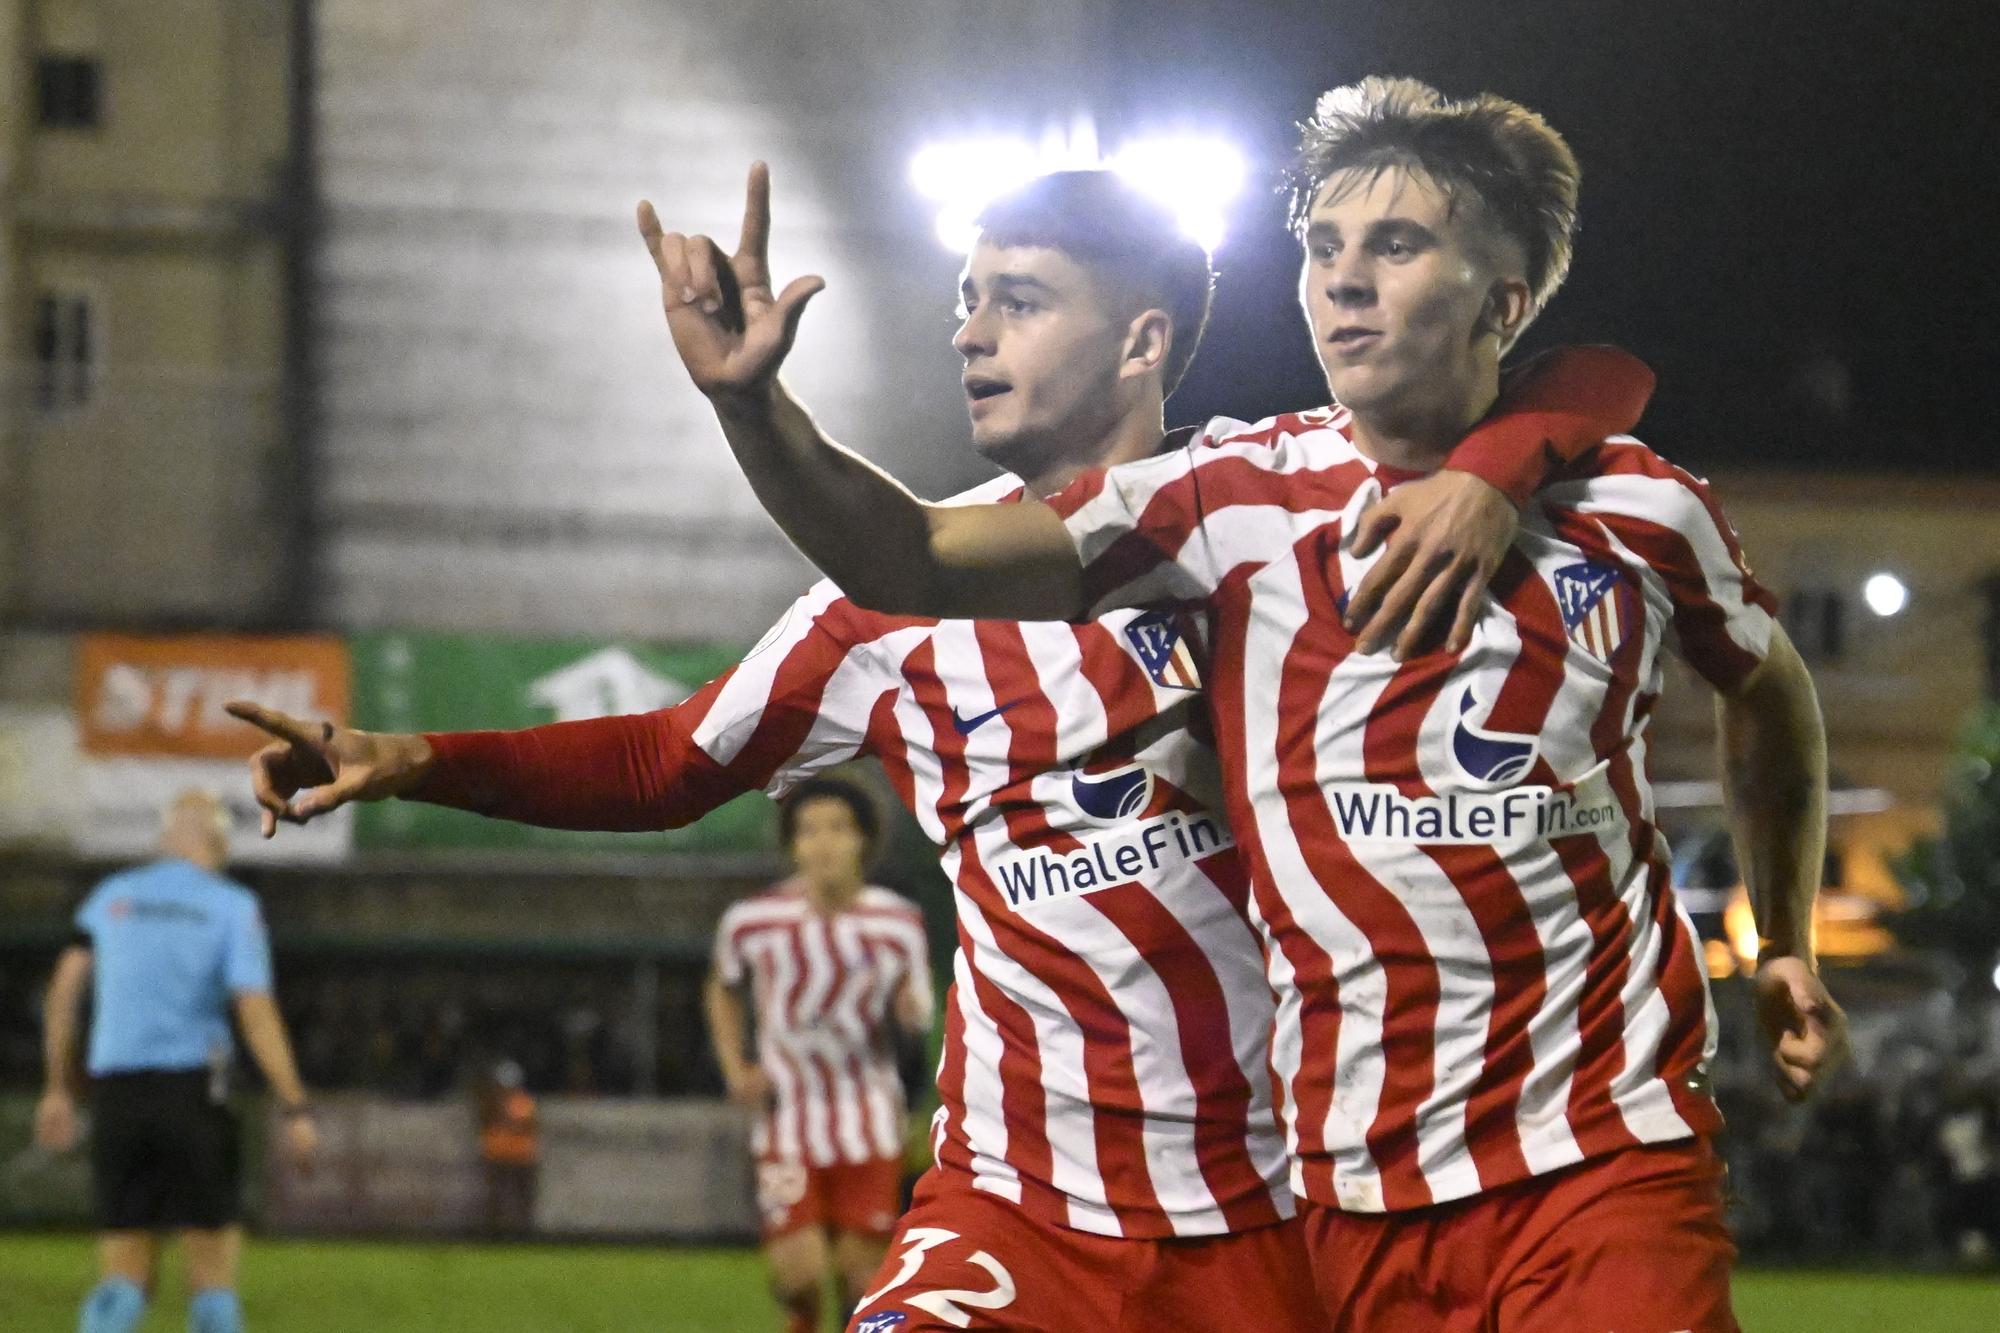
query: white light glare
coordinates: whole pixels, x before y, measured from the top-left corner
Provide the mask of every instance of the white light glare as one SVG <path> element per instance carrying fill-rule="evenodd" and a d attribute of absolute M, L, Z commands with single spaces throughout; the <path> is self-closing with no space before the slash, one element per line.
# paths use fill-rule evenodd
<path fill-rule="evenodd" d="M 1863 599 L 1870 610 L 1879 617 L 1891 617 L 1902 611 L 1908 603 L 1909 590 L 1902 580 L 1890 573 L 1882 572 L 1870 576 L 1863 585 Z"/>
<path fill-rule="evenodd" d="M 1996 990 L 2000 990 L 2000 965 L 1996 965 L 1992 977 L 1993 984 Z"/>
<path fill-rule="evenodd" d="M 1136 142 L 1121 149 L 1108 165 L 1136 187 L 1173 211 L 1182 232 L 1213 253 L 1223 239 L 1229 207 L 1243 187 L 1248 170 L 1240 153 L 1228 142 L 1212 137 L 1177 136 Z"/>
<path fill-rule="evenodd" d="M 909 181 L 920 197 L 937 204 L 936 233 L 944 246 L 962 254 L 977 240 L 976 218 L 990 200 L 1038 175 L 1060 170 L 1109 168 L 1173 211 L 1182 232 L 1212 252 L 1223 239 L 1229 207 L 1243 188 L 1248 173 L 1245 161 L 1236 147 L 1214 136 L 1172 136 L 1132 141 L 1107 158 L 1100 156 L 1093 129 L 1081 122 L 1068 133 L 1050 132 L 1038 146 L 1018 137 L 993 136 L 927 145 L 912 156 Z"/>

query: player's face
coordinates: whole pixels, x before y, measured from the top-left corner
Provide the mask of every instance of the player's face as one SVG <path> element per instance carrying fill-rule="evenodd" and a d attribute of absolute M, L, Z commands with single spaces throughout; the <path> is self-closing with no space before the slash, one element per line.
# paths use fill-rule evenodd
<path fill-rule="evenodd" d="M 868 840 L 849 805 L 843 800 L 831 797 L 808 800 L 796 812 L 791 852 L 799 874 L 822 885 L 843 885 L 858 882 L 862 878 Z"/>
<path fill-rule="evenodd" d="M 1365 419 L 1373 413 L 1408 419 L 1450 412 L 1470 394 L 1483 360 L 1495 359 L 1504 319 L 1525 314 L 1526 284 L 1508 269 L 1510 247 L 1479 228 L 1470 216 L 1476 205 L 1467 201 L 1454 210 L 1450 198 L 1422 173 L 1391 168 L 1370 179 L 1366 174 L 1338 173 L 1323 184 L 1309 216 L 1301 294 L 1327 381 L 1337 399 Z"/>
<path fill-rule="evenodd" d="M 962 378 L 975 448 L 992 462 L 1028 477 L 1056 465 L 1109 433 L 1136 394 L 1132 377 L 1120 377 L 1131 323 L 1102 280 L 1065 253 L 1041 246 L 998 247 L 981 241 L 972 252 L 960 284 L 962 323 L 952 342 L 965 362 Z"/>

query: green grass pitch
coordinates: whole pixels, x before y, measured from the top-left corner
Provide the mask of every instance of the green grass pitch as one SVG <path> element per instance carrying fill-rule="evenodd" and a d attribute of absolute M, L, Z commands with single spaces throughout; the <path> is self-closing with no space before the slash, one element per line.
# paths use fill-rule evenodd
<path fill-rule="evenodd" d="M 753 1251 L 599 1247 L 509 1246 L 253 1240 L 246 1259 L 243 1298 L 250 1333 L 697 1333 L 774 1333 L 781 1325 L 764 1292 L 761 1263 Z M 1740 1275 L 1736 1307 L 1746 1333 L 1995 1333 L 2000 1327 L 2000 1280 L 1864 1273 L 1766 1272 Z M 0 1329 L 7 1333 L 61 1333 L 74 1328 L 76 1303 L 92 1277 L 92 1247 L 84 1235 L 0 1234 Z M 177 1333 L 186 1326 L 182 1289 L 171 1254 L 144 1333 Z"/>

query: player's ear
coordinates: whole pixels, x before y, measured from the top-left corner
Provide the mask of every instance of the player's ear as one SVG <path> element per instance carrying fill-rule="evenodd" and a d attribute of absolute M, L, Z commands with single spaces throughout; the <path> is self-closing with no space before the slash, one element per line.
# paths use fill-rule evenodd
<path fill-rule="evenodd" d="M 1489 288 L 1481 314 L 1480 331 L 1497 337 L 1503 347 L 1510 346 L 1525 328 L 1533 312 L 1532 291 L 1524 278 L 1518 275 L 1504 275 L 1495 279 Z"/>
<path fill-rule="evenodd" d="M 1121 378 L 1154 373 L 1163 366 L 1171 350 L 1173 333 L 1171 316 L 1156 308 L 1143 311 L 1133 319 L 1128 327 L 1120 373 Z"/>

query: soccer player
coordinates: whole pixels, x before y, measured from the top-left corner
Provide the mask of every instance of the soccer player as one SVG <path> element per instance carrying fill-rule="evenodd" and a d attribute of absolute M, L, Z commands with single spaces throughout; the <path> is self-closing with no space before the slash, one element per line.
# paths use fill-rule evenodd
<path fill-rule="evenodd" d="M 91 1162 L 98 1220 L 100 1281 L 82 1303 L 81 1333 L 128 1333 L 142 1318 L 155 1267 L 157 1232 L 179 1230 L 191 1293 L 190 1333 L 235 1333 L 243 1324 L 235 1286 L 242 1242 L 238 1126 L 227 1103 L 232 1011 L 285 1116 L 284 1149 L 303 1162 L 316 1150 L 317 1136 L 284 1025 L 273 999 L 268 941 L 254 895 L 221 875 L 227 851 L 227 814 L 210 793 L 190 790 L 173 800 L 165 815 L 160 860 L 107 878 L 87 897 L 75 916 L 78 939 L 59 956 L 45 1009 L 46 1088 L 36 1111 L 36 1141 L 53 1152 L 68 1151 L 78 1140 L 76 1072 L 81 1004 L 88 986 L 94 1003 L 88 1055 L 94 1109 Z"/>
<path fill-rule="evenodd" d="M 1824 736 L 1811 683 L 1706 487 L 1628 437 L 1610 437 L 1565 468 L 1529 508 L 1484 609 L 1440 651 L 1388 655 L 1355 638 L 1349 598 L 1371 563 L 1347 542 L 1371 500 L 1434 470 L 1500 396 L 1500 360 L 1565 277 L 1575 228 L 1578 170 L 1566 145 L 1538 115 L 1493 95 L 1455 103 L 1416 81 L 1373 79 L 1326 94 L 1304 132 L 1293 215 L 1306 249 L 1301 295 L 1337 406 L 1244 425 L 1211 422 L 1203 444 L 1085 474 L 1045 504 L 928 506 L 825 437 L 774 377 L 814 278 L 796 281 L 772 308 L 735 319 L 708 247 L 671 237 L 658 246 L 673 339 L 768 510 L 857 602 L 899 615 L 1087 616 L 1123 606 L 1182 607 L 1214 625 L 1207 677 L 1231 820 L 1246 854 L 1280 1003 L 1272 1053 L 1320 1292 L 1339 1329 L 1732 1330 L 1715 1107 L 1706 1083 L 1714 1030 L 1699 948 L 1673 897 L 1646 780 L 1646 726 L 1672 650 L 1717 689 L 1728 806 L 1767 945 L 1755 984 L 1780 1086 L 1801 1097 L 1841 1058 L 1845 1021 L 1816 975 L 1809 928 L 1824 838 Z M 968 383 L 1007 389 L 1007 364 L 982 345 L 969 356 Z"/>
<path fill-rule="evenodd" d="M 1130 1327 L 1201 1330 L 1239 1321 L 1279 1333 L 1322 1326 L 1296 1227 L 1267 1059 L 1273 1008 L 1239 859 L 1217 810 L 1219 779 L 1199 697 L 1206 650 L 1199 620 L 1131 610 L 1075 626 L 901 617 L 865 612 L 825 581 L 801 598 L 743 663 L 684 703 L 656 713 L 495 733 L 380 736 L 231 705 L 277 738 L 251 766 L 268 832 L 352 800 L 400 795 L 556 827 L 653 829 L 684 824 L 745 790 L 783 792 L 823 767 L 866 753 L 879 757 L 901 800 L 940 847 L 955 890 L 958 938 L 932 1137 L 936 1156 L 856 1324 L 905 1329 Z M 1160 209 L 1104 174 L 1064 172 L 1032 183 L 988 209 L 960 291 L 968 307 L 959 333 L 975 447 L 1011 473 L 961 498 L 1033 502 L 1090 467 L 1149 456 L 1163 447 L 1163 400 L 1192 360 L 1209 304 L 1210 264 Z M 1638 419 L 1651 376 L 1613 383 L 1630 359 L 1581 351 L 1537 369 L 1453 457 L 1510 487 L 1547 469 L 1549 447 L 1579 447 Z M 1491 567 L 1516 521 L 1502 490 L 1466 470 L 1408 487 L 1387 555 L 1424 551 L 1413 572 Z M 767 276 L 768 180 L 753 170 L 742 240 L 726 274 L 773 350 L 789 339 Z M 1416 579 L 1448 607 L 1475 581 Z"/>
<path fill-rule="evenodd" d="M 836 777 L 813 777 L 793 788 L 780 803 L 781 840 L 796 870 L 794 877 L 731 907 L 720 921 L 705 1001 L 711 1039 L 732 1099 L 757 1114 L 752 1136 L 758 1206 L 775 1295 L 787 1313 L 789 1333 L 818 1330 L 820 1295 L 830 1264 L 841 1285 L 847 1316 L 883 1258 L 887 1241 L 901 1212 L 906 1104 L 896 1069 L 896 1032 L 920 1038 L 930 1031 L 934 1002 L 922 915 L 913 903 L 864 879 L 880 837 L 880 811 L 862 788 Z M 747 985 L 754 999 L 756 1054 L 746 1059 L 747 1010 L 738 993 Z"/>

